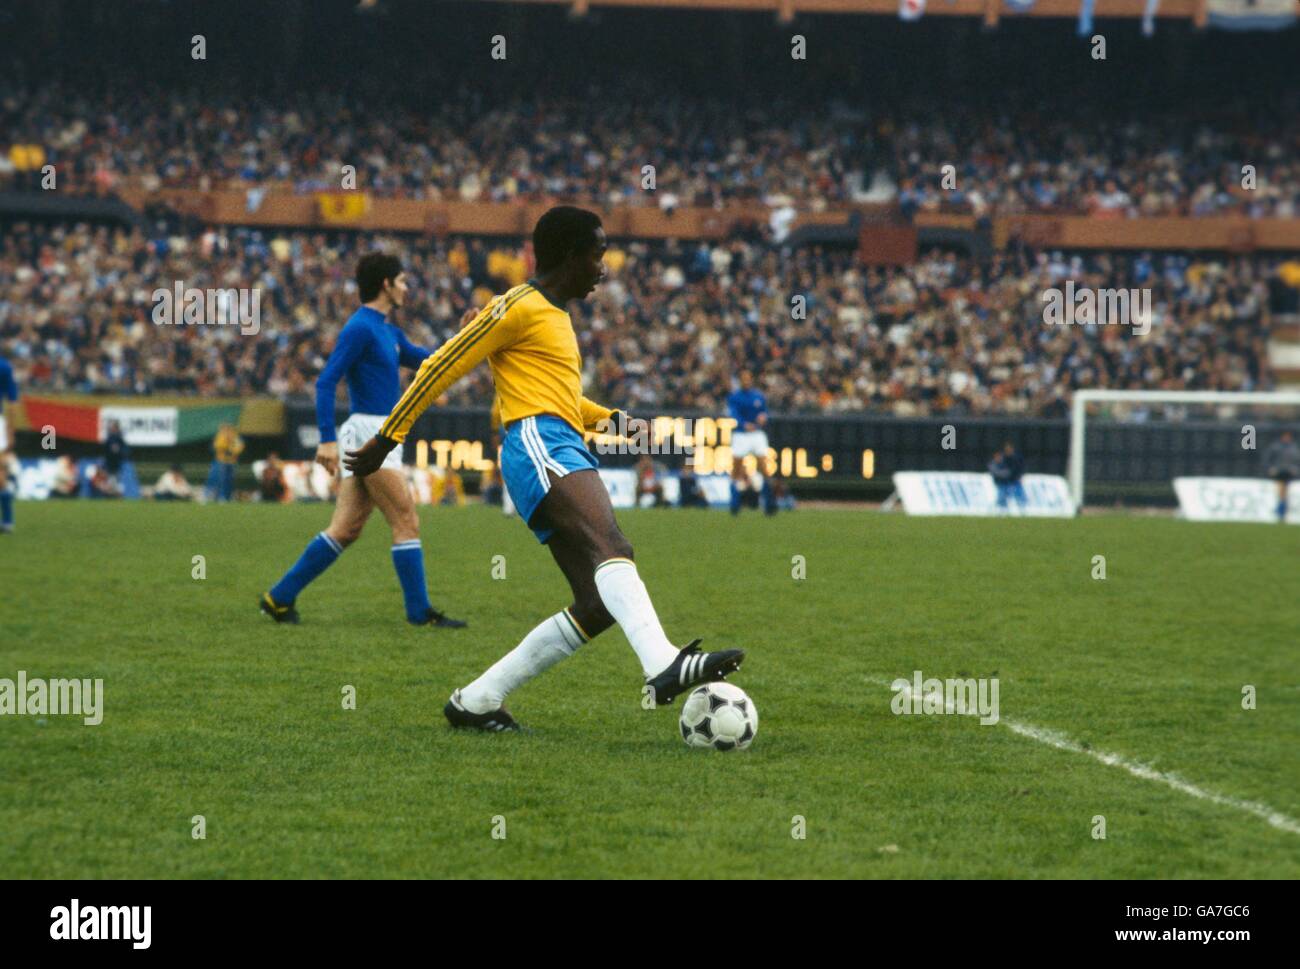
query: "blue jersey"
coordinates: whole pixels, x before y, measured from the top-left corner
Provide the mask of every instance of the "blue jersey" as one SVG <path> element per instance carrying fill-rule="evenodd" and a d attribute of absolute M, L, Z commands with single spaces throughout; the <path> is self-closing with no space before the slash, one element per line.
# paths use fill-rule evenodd
<path fill-rule="evenodd" d="M 737 421 L 737 430 L 743 431 L 757 428 L 758 416 L 767 414 L 767 407 L 765 395 L 756 389 L 739 389 L 728 395 L 727 404 L 730 416 Z M 753 428 L 746 427 L 752 424 Z"/>
<path fill-rule="evenodd" d="M 1011 453 L 994 459 L 990 464 L 989 471 L 996 481 L 1003 484 L 1012 484 L 1021 480 L 1025 470 L 1025 462 L 1018 452 L 1012 451 Z"/>
<path fill-rule="evenodd" d="M 399 365 L 416 369 L 432 351 L 413 345 L 397 326 L 386 322 L 385 315 L 363 305 L 352 315 L 340 333 L 337 343 L 316 383 L 316 412 L 322 443 L 336 441 L 335 414 L 336 389 L 340 379 L 347 379 L 351 413 L 383 416 L 390 413 L 400 398 Z"/>
<path fill-rule="evenodd" d="M 18 400 L 18 390 L 11 366 L 6 359 L 0 357 L 0 414 L 2 414 L 5 400 L 13 402 Z"/>

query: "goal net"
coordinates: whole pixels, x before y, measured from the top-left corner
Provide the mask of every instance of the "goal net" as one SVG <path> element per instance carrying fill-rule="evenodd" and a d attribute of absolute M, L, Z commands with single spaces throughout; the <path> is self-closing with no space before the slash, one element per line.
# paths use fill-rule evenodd
<path fill-rule="evenodd" d="M 1254 392 L 1083 390 L 1073 396 L 1068 472 L 1070 488 L 1076 509 L 1086 505 L 1171 506 L 1178 504 L 1175 479 L 1240 479 L 1223 485 L 1241 494 L 1223 500 L 1245 501 L 1251 487 L 1263 496 L 1277 486 L 1246 483 L 1268 481 L 1267 453 L 1286 429 L 1300 439 L 1300 391 Z"/>

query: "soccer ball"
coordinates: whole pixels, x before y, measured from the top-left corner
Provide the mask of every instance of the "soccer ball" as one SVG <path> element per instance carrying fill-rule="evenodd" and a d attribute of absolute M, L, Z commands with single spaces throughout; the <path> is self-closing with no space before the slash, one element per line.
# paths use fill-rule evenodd
<path fill-rule="evenodd" d="M 759 726 L 756 706 L 746 693 L 737 686 L 723 682 L 704 684 L 692 691 L 683 705 L 679 720 L 681 735 L 688 746 L 721 750 L 746 749 L 751 743 Z"/>

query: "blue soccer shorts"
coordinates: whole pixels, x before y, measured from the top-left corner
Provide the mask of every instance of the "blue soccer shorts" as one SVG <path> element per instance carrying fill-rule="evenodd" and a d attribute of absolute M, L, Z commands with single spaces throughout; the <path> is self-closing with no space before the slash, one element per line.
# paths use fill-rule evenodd
<path fill-rule="evenodd" d="M 551 488 L 548 470 L 560 478 L 572 472 L 599 468 L 598 462 L 588 449 L 581 435 L 562 419 L 547 413 L 514 421 L 507 426 L 501 449 L 501 470 L 503 481 L 523 521 L 527 523 L 541 543 L 547 543 L 553 530 L 534 526 L 532 520 L 537 509 Z"/>

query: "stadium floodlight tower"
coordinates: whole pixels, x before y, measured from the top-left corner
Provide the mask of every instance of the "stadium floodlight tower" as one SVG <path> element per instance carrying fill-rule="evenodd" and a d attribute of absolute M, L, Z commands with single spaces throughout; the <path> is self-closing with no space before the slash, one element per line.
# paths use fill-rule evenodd
<path fill-rule="evenodd" d="M 1087 422 L 1087 409 L 1089 404 L 1106 403 L 1140 405 L 1145 404 L 1171 405 L 1268 406 L 1300 408 L 1300 390 L 1264 392 L 1091 390 L 1081 390 L 1074 394 L 1072 402 L 1071 436 L 1068 469 L 1070 490 L 1076 513 L 1082 510 L 1085 498 Z"/>

